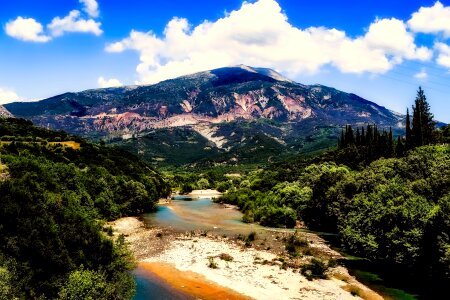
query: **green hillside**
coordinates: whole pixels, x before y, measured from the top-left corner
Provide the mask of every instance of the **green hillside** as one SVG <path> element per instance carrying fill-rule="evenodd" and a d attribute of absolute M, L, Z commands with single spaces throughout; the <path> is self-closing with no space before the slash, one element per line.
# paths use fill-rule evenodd
<path fill-rule="evenodd" d="M 105 221 L 128 215 L 134 215 L 153 210 L 157 200 L 168 195 L 171 190 L 158 171 L 123 150 L 90 143 L 62 132 L 51 131 L 35 127 L 28 121 L 17 119 L 0 119 L 0 299 L 31 299 L 36 298 L 85 299 L 128 299 L 134 294 L 134 282 L 129 272 L 133 267 L 133 261 L 121 238 L 114 242 L 103 229 Z"/>

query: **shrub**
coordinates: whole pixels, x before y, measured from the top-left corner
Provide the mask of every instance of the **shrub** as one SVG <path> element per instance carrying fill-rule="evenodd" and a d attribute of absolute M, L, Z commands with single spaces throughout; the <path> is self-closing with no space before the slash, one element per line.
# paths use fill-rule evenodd
<path fill-rule="evenodd" d="M 218 269 L 218 266 L 214 259 L 214 257 L 209 257 L 208 260 L 208 265 L 206 265 L 210 268 L 214 269 Z"/>
<path fill-rule="evenodd" d="M 303 266 L 301 272 L 308 280 L 319 279 L 327 279 L 326 272 L 328 270 L 328 266 L 326 263 L 319 259 L 315 258 L 313 258 L 310 263 Z"/>
<path fill-rule="evenodd" d="M 219 256 L 219 258 L 225 261 L 229 261 L 227 262 L 233 261 L 234 258 L 230 255 L 226 253 L 221 253 Z"/>

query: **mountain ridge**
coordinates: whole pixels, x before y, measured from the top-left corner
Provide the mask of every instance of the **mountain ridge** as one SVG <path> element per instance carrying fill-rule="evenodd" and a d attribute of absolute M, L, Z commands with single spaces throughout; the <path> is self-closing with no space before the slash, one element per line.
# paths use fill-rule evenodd
<path fill-rule="evenodd" d="M 6 109 L 14 115 L 28 119 L 39 125 L 97 139 L 116 140 L 126 140 L 152 135 L 153 131 L 174 128 L 197 132 L 192 135 L 186 135 L 184 147 L 190 147 L 194 144 L 203 145 L 201 149 L 195 150 L 207 152 L 212 148 L 227 152 L 250 145 L 243 145 L 258 136 L 266 148 L 276 147 L 272 152 L 301 148 L 306 145 L 309 136 L 327 136 L 322 148 L 333 144 L 339 132 L 339 128 L 347 124 L 359 126 L 372 122 L 382 127 L 392 127 L 396 130 L 402 130 L 403 116 L 393 112 L 382 106 L 351 93 L 346 93 L 333 88 L 321 85 L 306 85 L 292 81 L 271 69 L 241 65 L 200 72 L 163 81 L 153 85 L 133 86 L 86 90 L 81 92 L 60 94 L 37 102 L 12 103 L 5 105 Z M 139 151 L 148 151 L 152 152 L 152 145 L 148 145 Z M 130 148 L 137 153 L 139 145 Z M 154 136 L 154 141 L 162 138 Z M 208 141 L 200 141 L 203 137 Z"/>

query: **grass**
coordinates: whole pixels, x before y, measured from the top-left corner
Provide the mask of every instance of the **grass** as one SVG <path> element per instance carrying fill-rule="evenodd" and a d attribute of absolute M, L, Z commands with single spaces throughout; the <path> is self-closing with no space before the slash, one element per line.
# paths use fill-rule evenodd
<path fill-rule="evenodd" d="M 63 146 L 72 148 L 72 149 L 76 150 L 80 149 L 81 146 L 80 143 L 73 141 L 63 141 L 59 142 L 51 142 L 47 143 L 50 145 L 54 145 L 59 144 Z M 15 141 L 18 142 L 26 144 L 38 144 L 42 145 L 44 143 L 40 142 L 35 142 L 19 141 Z M 7 145 L 11 144 L 11 141 L 0 141 L 0 145 Z"/>
<path fill-rule="evenodd" d="M 50 145 L 55 144 L 59 144 L 64 146 L 69 147 L 75 150 L 81 149 L 80 148 L 80 143 L 73 141 L 64 141 L 60 142 L 49 142 Z"/>

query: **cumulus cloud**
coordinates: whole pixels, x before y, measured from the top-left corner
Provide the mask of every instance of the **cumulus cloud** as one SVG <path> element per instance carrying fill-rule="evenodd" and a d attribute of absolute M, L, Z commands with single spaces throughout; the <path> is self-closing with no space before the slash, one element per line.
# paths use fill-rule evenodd
<path fill-rule="evenodd" d="M 20 98 L 19 97 L 14 91 L 4 88 L 1 88 L 0 86 L 0 105 L 5 104 L 16 101 Z"/>
<path fill-rule="evenodd" d="M 101 77 L 98 78 L 98 86 L 101 88 L 118 87 L 123 85 L 118 79 L 112 78 L 108 80 L 101 76 Z"/>
<path fill-rule="evenodd" d="M 43 30 L 43 26 L 33 18 L 24 18 L 19 16 L 14 20 L 11 21 L 6 24 L 5 29 L 6 33 L 10 36 L 17 39 L 24 41 L 39 42 L 47 42 L 52 38 L 44 34 Z"/>
<path fill-rule="evenodd" d="M 51 32 L 52 36 L 57 37 L 62 35 L 66 32 L 72 32 L 91 33 L 97 35 L 97 36 L 102 34 L 102 30 L 100 29 L 101 23 L 97 22 L 92 19 L 82 19 L 80 16 L 80 11 L 76 10 L 72 10 L 67 16 L 63 18 L 57 17 L 54 18 L 51 23 L 46 26 Z"/>
<path fill-rule="evenodd" d="M 122 52 L 126 50 L 133 50 L 139 52 L 140 62 L 136 69 L 141 83 L 152 83 L 193 72 L 242 63 L 250 65 L 271 67 L 282 71 L 290 76 L 306 72 L 311 73 L 316 72 L 326 65 L 331 65 L 346 73 L 385 73 L 404 59 L 428 60 L 431 56 L 431 49 L 415 46 L 413 34 L 407 30 L 406 25 L 399 19 L 380 19 L 371 24 L 366 34 L 355 38 L 348 37 L 345 32 L 337 29 L 321 27 L 297 28 L 289 23 L 279 4 L 274 0 L 260 0 L 254 3 L 244 2 L 240 9 L 236 10 L 213 22 L 207 20 L 193 28 L 185 18 L 174 18 L 167 24 L 162 37 L 152 32 L 143 32 L 132 30 L 128 37 L 108 45 L 105 49 L 109 52 Z"/>
<path fill-rule="evenodd" d="M 99 15 L 99 9 L 98 4 L 96 0 L 80 0 L 78 1 L 84 5 L 84 10 L 89 16 L 93 18 L 97 18 Z"/>
<path fill-rule="evenodd" d="M 414 40 L 414 35 L 410 32 L 407 31 L 406 25 L 403 21 L 393 18 L 389 19 L 378 19 L 373 23 L 371 24 L 367 33 L 364 37 L 364 39 L 370 47 L 381 49 L 399 58 L 426 60 L 430 59 L 432 55 L 432 51 L 425 47 L 416 47 Z"/>
<path fill-rule="evenodd" d="M 450 69 L 450 46 L 444 43 L 439 43 L 439 42 L 435 44 L 435 48 L 438 52 L 438 55 L 436 60 L 437 64 Z"/>
<path fill-rule="evenodd" d="M 14 20 L 7 23 L 5 27 L 5 32 L 12 37 L 23 41 L 42 42 L 47 42 L 51 40 L 55 37 L 61 36 L 68 32 L 90 33 L 98 36 L 102 34 L 101 23 L 94 20 L 99 14 L 97 0 L 79 0 L 84 6 L 84 10 L 90 18 L 83 18 L 79 10 L 72 10 L 66 17 L 56 17 L 46 26 L 47 32 L 44 32 L 44 26 L 33 18 L 24 18 L 20 16 Z"/>
<path fill-rule="evenodd" d="M 441 2 L 437 1 L 432 7 L 421 7 L 417 12 L 413 13 L 411 18 L 408 22 L 408 26 L 415 32 L 430 33 L 435 34 L 439 33 L 443 33 L 445 37 L 450 37 L 450 6 L 444 6 Z"/>

